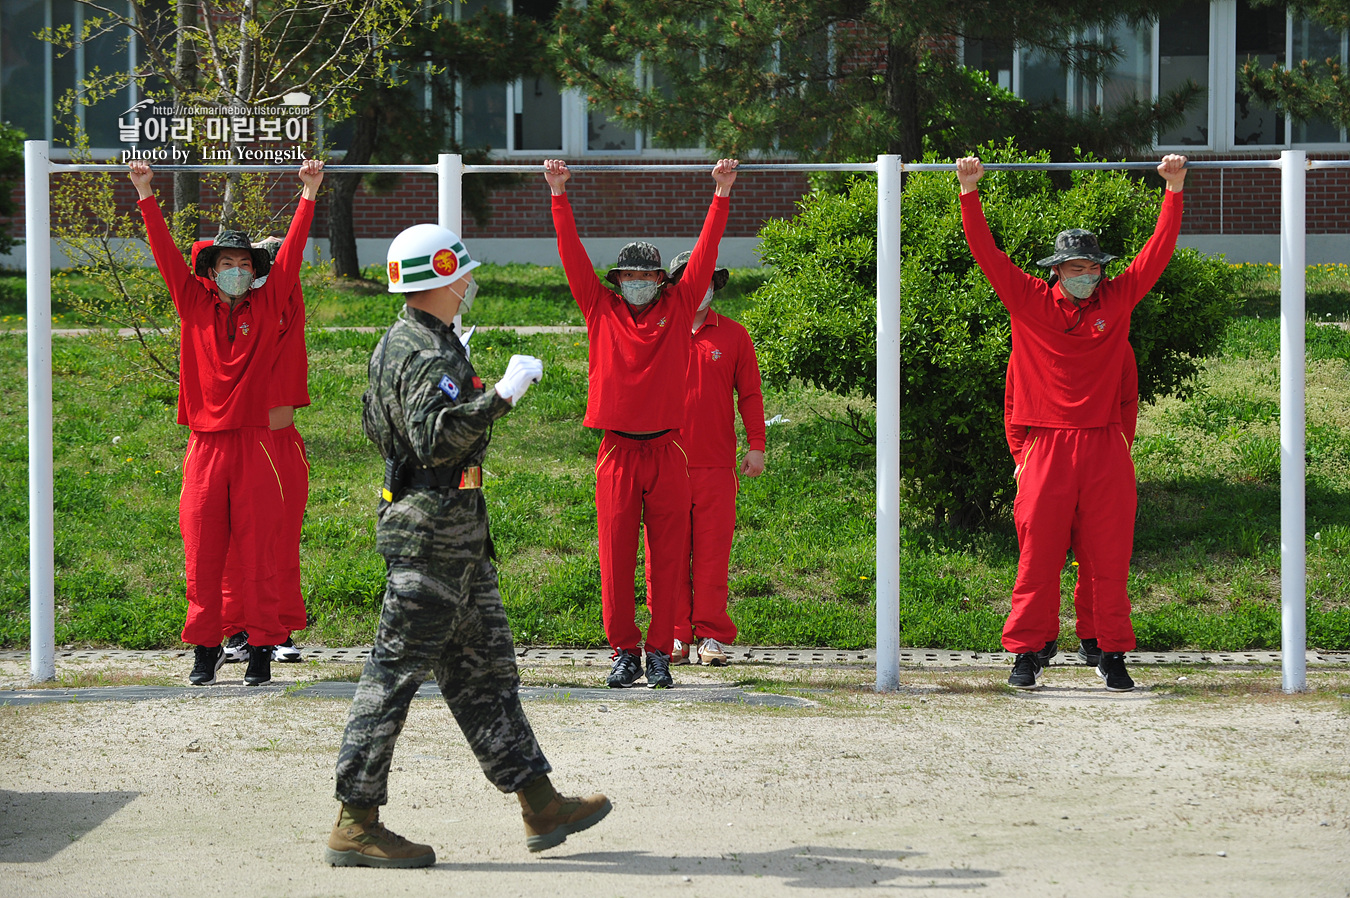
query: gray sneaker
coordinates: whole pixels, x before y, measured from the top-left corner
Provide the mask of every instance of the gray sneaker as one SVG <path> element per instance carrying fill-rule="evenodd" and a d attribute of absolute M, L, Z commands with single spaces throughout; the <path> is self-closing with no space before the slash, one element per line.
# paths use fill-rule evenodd
<path fill-rule="evenodd" d="M 1020 653 L 1016 657 L 1012 672 L 1008 679 L 1008 685 L 1022 689 L 1033 689 L 1038 687 L 1038 682 L 1043 668 L 1038 653 Z"/>
<path fill-rule="evenodd" d="M 646 676 L 648 688 L 659 689 L 670 688 L 674 685 L 670 670 L 670 656 L 658 651 L 648 650 L 646 654 Z"/>
<path fill-rule="evenodd" d="M 607 687 L 612 688 L 626 688 L 631 686 L 642 674 L 640 659 L 637 655 L 623 650 L 616 650 L 613 656 L 613 663 L 611 671 L 607 678 Z"/>

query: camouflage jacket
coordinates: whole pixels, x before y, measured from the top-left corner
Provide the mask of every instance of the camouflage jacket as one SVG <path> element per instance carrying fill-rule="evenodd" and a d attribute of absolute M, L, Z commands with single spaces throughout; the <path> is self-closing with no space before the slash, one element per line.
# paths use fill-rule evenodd
<path fill-rule="evenodd" d="M 423 311 L 406 306 L 375 348 L 368 370 L 369 386 L 363 397 L 363 430 L 387 459 L 404 460 L 409 466 L 452 470 L 482 464 L 493 423 L 513 407 L 478 378 L 452 326 Z M 386 557 L 434 558 L 438 561 L 479 559 L 490 553 L 487 512 L 482 490 L 409 485 L 390 501 L 381 498 L 377 514 L 376 550 Z"/>

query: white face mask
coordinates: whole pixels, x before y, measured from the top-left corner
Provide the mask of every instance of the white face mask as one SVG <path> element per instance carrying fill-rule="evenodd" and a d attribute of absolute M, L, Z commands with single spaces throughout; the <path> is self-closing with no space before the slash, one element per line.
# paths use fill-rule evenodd
<path fill-rule="evenodd" d="M 235 267 L 218 271 L 214 277 L 215 282 L 222 293 L 232 298 L 236 298 L 245 294 L 253 283 L 253 277 L 250 271 L 241 267 Z"/>
<path fill-rule="evenodd" d="M 460 301 L 459 310 L 460 315 L 470 311 L 480 286 L 476 280 L 471 280 L 466 287 L 465 292 Z"/>
<path fill-rule="evenodd" d="M 646 306 L 657 298 L 661 286 L 660 282 L 643 280 L 631 280 L 620 283 L 620 287 L 624 299 L 632 305 L 640 307 Z"/>
<path fill-rule="evenodd" d="M 1085 274 L 1073 277 L 1062 278 L 1060 282 L 1065 293 L 1077 299 L 1086 299 L 1091 296 L 1102 277 L 1100 274 Z"/>
<path fill-rule="evenodd" d="M 702 311 L 708 308 L 711 304 L 714 294 L 714 288 L 710 286 L 707 291 L 707 292 L 698 307 L 698 311 Z"/>

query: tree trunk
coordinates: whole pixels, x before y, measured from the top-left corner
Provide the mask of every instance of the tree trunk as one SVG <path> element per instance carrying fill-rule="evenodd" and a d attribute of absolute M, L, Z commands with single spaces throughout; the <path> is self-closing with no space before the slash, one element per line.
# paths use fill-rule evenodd
<path fill-rule="evenodd" d="M 197 67 L 195 54 L 182 36 L 187 29 L 196 25 L 198 8 L 196 0 L 177 0 L 177 17 L 179 36 L 176 44 L 175 59 L 176 76 L 183 82 L 195 84 L 197 79 Z M 173 179 L 173 211 L 177 215 L 190 208 L 194 209 L 200 205 L 200 174 L 187 172 L 175 172 Z M 174 142 L 174 147 L 187 153 L 186 163 L 191 164 L 198 162 L 196 150 L 182 140 Z M 173 99 L 176 107 L 188 106 L 194 99 L 175 90 Z M 195 241 L 200 235 L 200 215 L 192 217 L 189 237 Z"/>
<path fill-rule="evenodd" d="M 888 153 L 900 155 L 904 161 L 915 161 L 922 157 L 923 149 L 918 90 L 918 70 L 919 60 L 916 43 L 905 41 L 903 33 L 896 33 L 887 48 L 886 91 L 886 104 L 896 123 L 896 130 L 888 145 Z"/>
<path fill-rule="evenodd" d="M 332 176 L 328 207 L 330 252 L 335 276 L 342 278 L 361 278 L 361 271 L 357 250 L 353 218 L 354 197 L 362 175 L 351 173 Z M 370 162 L 378 131 L 378 109 L 368 106 L 355 117 L 352 141 L 342 163 L 346 165 L 362 165 Z"/>
<path fill-rule="evenodd" d="M 257 17 L 257 0 L 246 0 L 240 15 L 239 31 L 241 36 L 238 57 L 234 95 L 232 99 L 233 105 L 239 108 L 249 106 L 253 100 L 254 60 L 255 42 L 250 30 Z M 231 174 L 227 176 L 220 218 L 220 229 L 237 229 L 236 216 L 240 187 L 239 175 Z M 232 150 L 240 144 L 231 129 L 229 142 Z M 237 159 L 237 154 L 232 152 L 231 156 Z"/>

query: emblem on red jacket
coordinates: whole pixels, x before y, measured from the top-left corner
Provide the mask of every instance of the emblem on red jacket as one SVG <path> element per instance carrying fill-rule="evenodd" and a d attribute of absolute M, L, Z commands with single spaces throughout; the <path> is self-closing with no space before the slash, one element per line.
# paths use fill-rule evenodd
<path fill-rule="evenodd" d="M 239 324 L 239 329 L 244 336 L 248 336 L 249 332 L 249 326 L 247 322 Z"/>
<path fill-rule="evenodd" d="M 709 354 L 711 358 L 715 361 L 719 359 L 722 355 L 721 349 L 714 348 Z"/>
<path fill-rule="evenodd" d="M 1098 319 L 1094 322 L 1093 326 L 1096 330 L 1103 333 L 1106 327 L 1106 323 L 1104 319 Z"/>
<path fill-rule="evenodd" d="M 663 317 L 657 322 L 657 327 L 664 327 L 667 323 L 667 318 Z"/>

